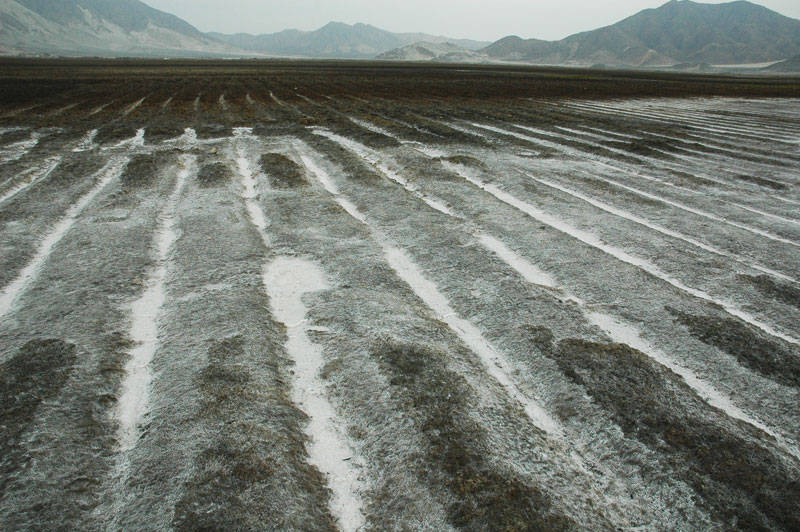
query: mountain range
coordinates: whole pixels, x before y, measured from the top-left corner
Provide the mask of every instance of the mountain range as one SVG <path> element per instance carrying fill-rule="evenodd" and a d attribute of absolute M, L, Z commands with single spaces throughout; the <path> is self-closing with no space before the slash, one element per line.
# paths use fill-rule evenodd
<path fill-rule="evenodd" d="M 228 55 L 233 56 L 254 55 L 206 35 L 176 16 L 154 9 L 138 0 L 0 0 L 0 50 L 8 54 L 47 54 L 73 56 L 139 56 L 156 57 Z"/>
<path fill-rule="evenodd" d="M 760 63 L 783 60 L 800 53 L 800 21 L 786 17 L 761 6 L 745 1 L 739 1 L 723 4 L 704 4 L 683 0 L 672 0 L 659 8 L 644 10 L 614 25 L 570 36 L 560 41 L 525 40 L 513 36 L 502 39 L 481 50 L 492 60 L 521 61 L 542 64 L 632 66 L 666 66 L 680 63 L 730 65 Z"/>
<path fill-rule="evenodd" d="M 387 51 L 421 41 L 437 43 L 450 42 L 462 48 L 471 50 L 484 47 L 491 43 L 469 40 L 456 40 L 420 33 L 393 33 L 365 24 L 350 25 L 339 22 L 332 22 L 315 31 L 286 30 L 276 33 L 259 35 L 243 34 L 228 35 L 219 33 L 209 33 L 211 37 L 234 46 L 251 51 L 272 55 L 326 58 L 348 58 L 361 59 L 372 58 Z"/>
<path fill-rule="evenodd" d="M 138 0 L 0 0 L 0 53 L 23 55 L 45 54 L 73 56 L 220 57 L 297 57 L 469 62 L 521 62 L 534 64 L 625 67 L 669 67 L 677 65 L 732 65 L 776 62 L 800 55 L 800 22 L 750 2 L 739 1 L 723 4 L 704 4 L 683 0 L 673 0 L 658 8 L 645 10 L 613 25 L 573 35 L 559 41 L 547 41 L 510 36 L 493 43 L 454 39 L 417 33 L 393 33 L 365 24 L 330 23 L 315 31 L 288 30 L 264 35 L 203 33 L 178 17 L 152 8 Z"/>

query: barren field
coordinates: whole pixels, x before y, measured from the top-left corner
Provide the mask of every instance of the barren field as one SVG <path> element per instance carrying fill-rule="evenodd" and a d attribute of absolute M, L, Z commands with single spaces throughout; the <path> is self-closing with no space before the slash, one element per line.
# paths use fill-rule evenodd
<path fill-rule="evenodd" d="M 501 67 L 421 67 L 351 63 L 28 61 L 4 61 L 0 77 L 0 529 L 11 531 L 333 531 L 800 530 L 800 81 L 796 78 L 746 78 Z"/>

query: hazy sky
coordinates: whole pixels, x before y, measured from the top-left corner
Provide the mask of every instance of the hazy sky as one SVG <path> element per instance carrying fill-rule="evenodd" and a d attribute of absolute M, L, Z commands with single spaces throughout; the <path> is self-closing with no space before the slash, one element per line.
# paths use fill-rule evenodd
<path fill-rule="evenodd" d="M 331 21 L 351 23 L 362 22 L 395 32 L 424 32 L 458 38 L 470 38 L 492 41 L 511 34 L 526 38 L 559 39 L 571 34 L 612 24 L 643 9 L 661 6 L 665 0 L 392 0 L 145 0 L 147 4 L 183 18 L 203 31 L 269 33 L 287 29 L 314 30 Z M 787 16 L 800 19 L 800 0 L 760 0 L 756 2 Z M 723 3 L 723 0 L 705 0 L 705 3 Z"/>

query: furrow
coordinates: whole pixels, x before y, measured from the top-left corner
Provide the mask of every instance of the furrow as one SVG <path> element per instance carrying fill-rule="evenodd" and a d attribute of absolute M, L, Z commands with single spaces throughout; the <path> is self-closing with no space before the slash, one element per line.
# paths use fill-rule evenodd
<path fill-rule="evenodd" d="M 511 250 L 504 243 L 486 234 L 480 236 L 480 243 L 494 253 L 521 275 L 527 282 L 554 290 L 559 293 L 566 299 L 577 304 L 588 321 L 603 331 L 614 342 L 627 345 L 643 353 L 658 363 L 679 375 L 689 387 L 711 406 L 722 411 L 729 417 L 740 420 L 774 437 L 786 452 L 800 459 L 800 451 L 784 439 L 778 432 L 740 409 L 729 397 L 715 389 L 712 384 L 699 378 L 693 371 L 678 364 L 661 350 L 654 347 L 642 337 L 642 333 L 639 329 L 608 314 L 592 310 L 588 304 L 555 282 L 552 277 Z"/>
<path fill-rule="evenodd" d="M 132 321 L 129 337 L 137 345 L 130 353 L 130 359 L 125 368 L 125 378 L 122 384 L 122 392 L 118 401 L 119 442 L 122 453 L 126 453 L 135 447 L 141 432 L 141 423 L 149 411 L 148 400 L 150 384 L 152 377 L 151 362 L 159 345 L 158 320 L 165 296 L 164 288 L 169 264 L 168 259 L 171 248 L 177 237 L 175 229 L 175 209 L 181 192 L 188 176 L 195 171 L 195 162 L 191 156 L 186 156 L 181 160 L 174 189 L 161 216 L 162 220 L 153 244 L 155 268 L 145 282 L 145 290 L 140 299 L 132 303 L 131 308 Z"/>
<path fill-rule="evenodd" d="M 15 302 L 28 285 L 36 276 L 43 263 L 47 260 L 53 249 L 70 229 L 78 217 L 90 202 L 107 186 L 115 179 L 119 177 L 128 161 L 127 159 L 118 159 L 109 163 L 101 173 L 101 178 L 93 188 L 72 205 L 65 215 L 42 241 L 36 254 L 14 281 L 4 288 L 0 297 L 0 320 L 12 310 Z"/>
<path fill-rule="evenodd" d="M 355 532 L 364 525 L 363 506 L 360 493 L 363 489 L 357 471 L 348 462 L 353 456 L 353 445 L 343 436 L 342 423 L 327 397 L 326 386 L 320 375 L 324 365 L 321 347 L 310 341 L 306 307 L 303 301 L 304 294 L 329 289 L 323 273 L 315 264 L 296 258 L 278 257 L 264 267 L 263 281 L 276 320 L 287 328 L 286 352 L 295 363 L 292 391 L 293 402 L 310 418 L 304 430 L 310 441 L 308 445 L 309 463 L 323 473 L 333 494 L 329 508 L 344 532 Z M 242 196 L 246 203 L 251 222 L 260 233 L 266 245 L 270 241 L 266 231 L 266 217 L 257 202 L 256 179 L 243 145 L 237 151 L 237 165 L 243 188 Z M 234 132 L 240 141 L 253 135 L 249 129 L 240 129 Z"/>
<path fill-rule="evenodd" d="M 798 243 L 763 230 L 723 218 L 719 216 L 664 198 L 597 176 L 592 177 L 610 183 L 654 200 L 711 220 L 729 225 L 771 240 L 796 247 L 800 247 Z M 512 136 L 536 144 L 557 149 L 566 154 L 575 155 L 576 151 L 562 145 L 542 140 L 538 138 L 483 124 L 475 124 L 473 126 L 504 135 Z M 630 173 L 630 172 L 605 162 L 600 162 L 610 168 Z M 635 175 L 642 177 L 639 173 Z"/>
<path fill-rule="evenodd" d="M 509 376 L 513 371 L 509 362 L 483 335 L 478 328 L 468 321 L 460 317 L 452 308 L 448 299 L 441 293 L 436 285 L 427 278 L 419 267 L 404 251 L 390 243 L 387 237 L 369 223 L 367 219 L 349 199 L 340 193 L 330 177 L 309 158 L 304 156 L 302 161 L 323 186 L 352 217 L 366 225 L 383 250 L 387 260 L 394 271 L 434 313 L 436 317 L 448 325 L 469 348 L 479 357 L 487 371 L 506 391 L 511 399 L 519 404 L 538 428 L 554 436 L 561 437 L 563 431 L 559 423 L 548 414 L 542 406 L 525 396 L 517 387 Z"/>
<path fill-rule="evenodd" d="M 800 281 L 794 278 L 730 253 L 719 248 L 710 245 L 676 231 L 671 230 L 632 213 L 605 203 L 548 179 L 536 177 L 528 172 L 522 171 L 525 175 L 534 181 L 567 194 L 611 214 L 638 224 L 660 233 L 683 241 L 710 253 L 726 257 L 746 265 L 749 267 L 776 277 L 796 283 Z"/>
<path fill-rule="evenodd" d="M 0 205 L 37 182 L 46 178 L 52 173 L 62 160 L 62 156 L 54 156 L 46 159 L 37 167 L 31 168 L 19 175 L 16 179 L 19 182 L 0 194 Z"/>
<path fill-rule="evenodd" d="M 800 340 L 788 334 L 783 333 L 764 323 L 731 302 L 718 299 L 713 297 L 705 291 L 691 287 L 661 271 L 658 267 L 651 263 L 605 243 L 596 235 L 573 227 L 559 218 L 532 205 L 522 201 L 495 185 L 483 183 L 462 170 L 457 169 L 458 173 L 466 180 L 502 201 L 542 223 L 560 231 L 623 262 L 630 264 L 671 285 L 679 290 L 702 300 L 719 305 L 728 313 L 748 323 L 770 335 L 795 345 L 800 345 Z"/>

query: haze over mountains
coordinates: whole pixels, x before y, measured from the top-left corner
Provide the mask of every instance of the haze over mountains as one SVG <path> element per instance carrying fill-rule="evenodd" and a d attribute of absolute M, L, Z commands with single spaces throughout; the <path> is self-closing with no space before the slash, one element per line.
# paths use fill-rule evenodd
<path fill-rule="evenodd" d="M 557 64 L 627 66 L 661 66 L 682 63 L 703 63 L 727 65 L 779 61 L 800 54 L 800 21 L 786 17 L 761 6 L 745 1 L 740 1 L 723 4 L 702 4 L 689 1 L 673 0 L 659 8 L 646 10 L 611 26 L 570 36 L 560 41 L 523 40 L 517 37 L 504 38 L 482 50 L 492 59 Z"/>
<path fill-rule="evenodd" d="M 449 42 L 466 49 L 476 49 L 484 47 L 491 43 L 471 40 L 455 40 L 444 37 L 418 33 L 393 33 L 365 24 L 350 25 L 339 22 L 332 22 L 317 30 L 309 32 L 294 30 L 286 30 L 278 33 L 257 35 L 243 34 L 227 35 L 219 33 L 210 33 L 209 35 L 223 42 L 248 50 L 272 55 L 331 58 L 370 58 L 393 49 L 422 41 L 437 43 Z"/>
<path fill-rule="evenodd" d="M 0 0 L 0 51 L 13 54 L 46 54 L 76 56 L 98 55 L 105 56 L 176 56 L 245 55 L 243 51 L 209 37 L 178 17 L 152 8 L 137 0 Z"/>
<path fill-rule="evenodd" d="M 673 0 L 658 8 L 645 10 L 611 26 L 577 34 L 558 41 L 547 41 L 509 36 L 491 44 L 415 33 L 393 33 L 365 24 L 350 25 L 333 22 L 315 31 L 288 30 L 265 35 L 203 33 L 178 17 L 156 10 L 137 0 L 0 0 L 0 54 L 29 54 L 174 57 L 206 56 L 259 57 L 263 56 L 361 59 L 377 58 L 385 60 L 477 62 L 518 62 L 556 65 L 634 67 L 655 67 L 753 64 L 781 61 L 800 55 L 800 22 L 750 2 L 738 1 L 725 4 L 703 4 L 682 0 Z"/>

